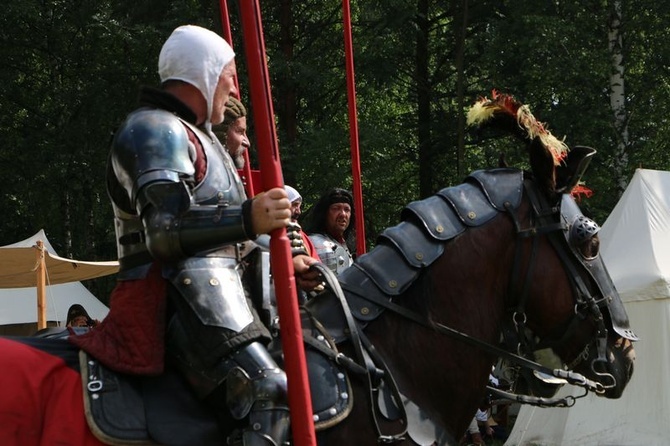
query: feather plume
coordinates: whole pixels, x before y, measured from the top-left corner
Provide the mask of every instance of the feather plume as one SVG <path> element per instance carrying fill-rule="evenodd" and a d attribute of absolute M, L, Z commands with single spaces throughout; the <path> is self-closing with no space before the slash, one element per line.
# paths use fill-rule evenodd
<path fill-rule="evenodd" d="M 490 125 L 501 127 L 528 141 L 538 137 L 553 157 L 555 165 L 559 165 L 569 150 L 568 146 L 549 132 L 544 124 L 538 121 L 531 112 L 529 107 L 517 101 L 512 95 L 499 93 L 494 89 L 491 94 L 491 99 L 482 96 L 468 111 L 467 118 L 467 125 L 481 127 Z"/>

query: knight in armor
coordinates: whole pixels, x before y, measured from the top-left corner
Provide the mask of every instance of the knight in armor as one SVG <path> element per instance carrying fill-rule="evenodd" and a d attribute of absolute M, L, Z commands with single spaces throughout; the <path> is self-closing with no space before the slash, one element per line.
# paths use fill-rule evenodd
<path fill-rule="evenodd" d="M 310 218 L 306 230 L 322 262 L 337 275 L 353 264 L 353 257 L 351 252 L 355 243 L 355 219 L 352 194 L 348 191 L 340 188 L 334 188 L 323 195 L 310 211 Z"/>
<path fill-rule="evenodd" d="M 284 188 L 274 188 L 248 200 L 231 156 L 214 135 L 212 125 L 221 124 L 230 95 L 236 94 L 235 82 L 236 70 L 233 50 L 220 36 L 206 29 L 191 25 L 176 28 L 164 44 L 157 63 L 162 88 L 142 88 L 139 108 L 130 113 L 114 135 L 108 163 L 107 185 L 113 208 L 120 266 L 117 285 L 110 298 L 110 314 L 92 332 L 69 339 L 111 369 L 125 373 L 149 375 L 162 373 L 166 359 L 177 366 L 196 393 L 241 427 L 229 444 L 256 445 L 282 445 L 288 443 L 289 427 L 286 376 L 265 348 L 271 335 L 259 320 L 241 281 L 243 253 L 257 236 L 290 225 L 290 203 Z M 318 284 L 317 276 L 308 267 L 316 261 L 297 246 L 293 260 L 298 285 L 307 289 Z"/>

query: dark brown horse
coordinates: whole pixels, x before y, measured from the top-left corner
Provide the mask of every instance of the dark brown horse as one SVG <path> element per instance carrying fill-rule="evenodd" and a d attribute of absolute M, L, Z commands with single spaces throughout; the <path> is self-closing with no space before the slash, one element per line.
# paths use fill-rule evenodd
<path fill-rule="evenodd" d="M 598 383 L 590 389 L 607 398 L 619 398 L 632 374 L 634 353 L 631 342 L 637 339 L 629 326 L 625 310 L 599 255 L 598 226 L 582 214 L 570 193 L 579 190 L 579 180 L 595 151 L 581 146 L 558 156 L 551 146 L 559 143 L 512 97 L 500 96 L 485 104 L 496 110 L 491 121 L 519 133 L 527 143 L 532 173 L 503 169 L 472 174 L 463 185 L 445 190 L 426 200 L 410 204 L 403 213 L 404 222 L 381 235 L 377 247 L 339 277 L 355 316 L 366 325 L 364 334 L 387 366 L 387 375 L 393 375 L 400 391 L 447 432 L 441 441 L 453 442 L 461 437 L 482 399 L 496 351 L 486 346 L 505 345 L 508 349 L 533 359 L 533 350 L 552 349 L 562 363 Z M 351 443 L 374 446 L 381 438 L 390 439 L 403 429 L 391 425 L 384 416 L 373 415 L 366 380 L 353 380 L 355 388 L 353 412 L 337 427 L 319 432 L 319 444 L 330 445 Z M 330 304 L 317 300 L 307 303 L 324 320 L 337 311 Z M 356 354 L 348 340 L 346 354 Z M 341 322 L 332 322 L 330 332 L 336 331 Z M 409 440 L 398 444 L 414 444 Z"/>
<path fill-rule="evenodd" d="M 632 374 L 634 354 L 630 341 L 635 339 L 619 297 L 598 254 L 597 225 L 582 215 L 571 195 L 594 151 L 586 148 L 575 148 L 557 164 L 545 141 L 535 136 L 528 145 L 532 172 L 506 168 L 474 172 L 462 185 L 442 190 L 433 197 L 407 205 L 401 225 L 385 230 L 374 249 L 339 277 L 347 301 L 339 294 L 339 283 L 308 302 L 305 310 L 326 327 L 325 337 L 338 344 L 338 378 L 350 382 L 336 415 L 318 428 L 318 445 L 377 445 L 380 441 L 406 445 L 413 444 L 397 393 L 411 400 L 442 431 L 441 443 L 453 444 L 464 432 L 485 393 L 487 379 L 500 346 L 531 361 L 535 350 L 551 348 L 574 372 L 557 372 L 606 398 L 619 398 Z M 24 410 L 21 399 L 0 398 L 0 419 L 29 420 L 36 415 L 19 411 L 40 410 L 37 402 Z M 42 409 L 35 426 L 55 426 L 62 417 L 72 430 L 77 418 Z M 16 367 L 21 355 L 15 351 L 0 355 L 0 366 L 6 371 Z M 91 434 L 80 429 L 77 444 L 96 444 Z M 23 381 L 5 376 L 0 381 L 2 392 Z M 88 393 L 98 392 L 99 372 L 93 379 L 88 378 Z M 312 339 L 310 351 L 319 350 Z M 327 368 L 322 361 L 317 375 Z M 77 393 L 76 385 L 66 397 Z"/>
<path fill-rule="evenodd" d="M 397 312 L 388 309 L 368 322 L 364 333 L 386 363 L 401 392 L 450 434 L 452 441 L 464 432 L 482 399 L 495 356 L 440 329 L 443 325 L 490 345 L 500 345 L 502 330 L 518 328 L 519 348 L 532 344 L 538 347 L 551 347 L 565 364 L 572 364 L 576 371 L 604 385 L 598 391 L 603 397 L 618 398 L 632 375 L 634 354 L 630 342 L 636 338 L 629 328 L 625 312 L 610 279 L 599 260 L 597 233 L 589 233 L 590 222 L 583 218 L 572 198 L 556 191 L 565 189 L 566 184 L 554 183 L 554 177 L 577 181 L 568 171 L 557 175 L 552 164 L 534 165 L 535 174 L 527 176 L 520 204 L 496 213 L 487 223 L 464 230 L 447 242 L 443 253 L 412 282 L 406 291 L 393 296 L 393 301 L 404 309 Z M 357 287 L 362 278 L 372 282 L 401 277 L 406 272 L 393 261 L 398 257 L 379 250 L 399 250 L 391 237 L 382 237 L 377 248 L 359 260 L 357 266 L 341 278 L 345 291 L 374 308 L 375 303 L 366 299 L 375 293 L 374 287 Z M 363 380 L 353 380 L 355 387 L 353 412 L 338 427 L 319 433 L 319 445 L 345 444 L 347 439 L 356 438 L 356 445 L 374 445 L 383 429 L 375 430 L 367 400 L 368 391 Z M 405 224 L 426 228 L 430 218 L 417 215 L 421 209 L 430 210 L 447 196 L 453 199 L 468 188 L 444 194 L 428 206 L 409 208 Z M 481 175 L 491 183 L 490 196 L 511 186 L 508 176 L 521 175 L 520 171 L 503 170 Z M 586 160 L 573 158 L 592 155 L 590 150 L 578 149 L 569 155 L 568 165 L 581 167 Z M 476 200 L 466 192 L 460 203 L 478 213 Z M 365 267 L 371 262 L 388 271 L 378 276 Z M 532 150 L 543 150 L 542 144 L 535 144 Z M 482 186 L 470 177 L 474 189 Z M 411 320 L 404 315 L 404 310 L 411 312 Z M 598 358 L 598 341 L 603 349 Z M 418 248 L 425 242 L 415 239 Z"/>

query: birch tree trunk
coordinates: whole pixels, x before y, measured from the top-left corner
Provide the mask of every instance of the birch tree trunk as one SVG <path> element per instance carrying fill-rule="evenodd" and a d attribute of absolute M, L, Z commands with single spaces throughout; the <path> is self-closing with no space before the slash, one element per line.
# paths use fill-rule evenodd
<path fill-rule="evenodd" d="M 625 98 L 623 40 L 621 25 L 622 21 L 622 0 L 612 0 L 608 26 L 609 34 L 609 50 L 611 55 L 612 67 L 610 78 L 610 104 L 613 112 L 616 143 L 613 159 L 613 171 L 616 183 L 617 193 L 620 197 L 627 185 L 627 177 L 626 172 L 628 165 L 628 155 L 630 147 L 628 128 L 628 121 Z"/>

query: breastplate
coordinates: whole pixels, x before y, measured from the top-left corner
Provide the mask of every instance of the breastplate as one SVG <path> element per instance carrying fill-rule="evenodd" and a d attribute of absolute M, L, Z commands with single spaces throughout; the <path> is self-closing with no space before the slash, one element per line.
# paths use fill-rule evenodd
<path fill-rule="evenodd" d="M 243 185 L 233 161 L 229 154 L 216 137 L 208 135 L 192 124 L 182 121 L 183 124 L 193 131 L 201 143 L 207 158 L 207 169 L 204 179 L 192 190 L 196 203 L 204 205 L 240 205 L 246 200 L 246 196 Z"/>

